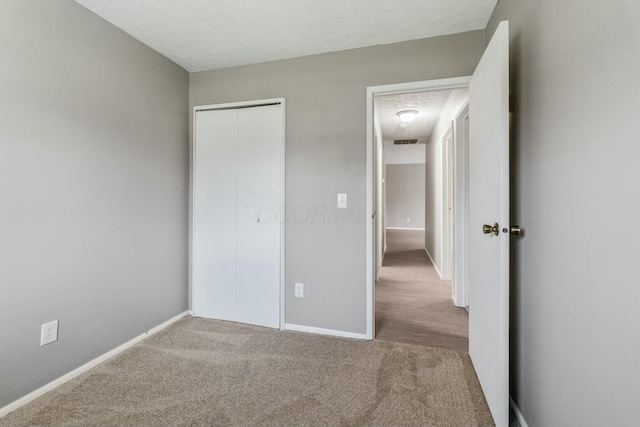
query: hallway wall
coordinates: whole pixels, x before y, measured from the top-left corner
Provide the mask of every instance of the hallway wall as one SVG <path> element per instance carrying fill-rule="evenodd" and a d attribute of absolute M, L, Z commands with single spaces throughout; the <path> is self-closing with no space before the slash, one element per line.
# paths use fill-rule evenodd
<path fill-rule="evenodd" d="M 439 117 L 426 145 L 426 160 L 425 193 L 426 204 L 425 217 L 425 248 L 439 273 L 442 274 L 443 260 L 443 236 L 442 232 L 443 222 L 443 156 L 442 139 L 450 128 L 455 117 L 468 101 L 468 88 L 461 88 L 453 90 Z"/>
<path fill-rule="evenodd" d="M 386 164 L 386 226 L 396 228 L 411 228 L 424 229 L 425 191 L 425 163 L 418 164 Z"/>

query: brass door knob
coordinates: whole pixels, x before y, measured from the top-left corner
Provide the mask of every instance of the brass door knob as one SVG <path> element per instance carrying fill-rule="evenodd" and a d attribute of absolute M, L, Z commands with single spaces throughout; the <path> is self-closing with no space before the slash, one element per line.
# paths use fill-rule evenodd
<path fill-rule="evenodd" d="M 492 233 L 498 236 L 500 231 L 498 223 L 495 223 L 493 226 L 489 225 L 483 225 L 483 233 L 486 234 L 490 234 Z"/>
<path fill-rule="evenodd" d="M 515 226 L 511 226 L 510 229 L 511 234 L 519 236 L 522 234 L 522 230 L 520 226 L 518 225 L 513 225 Z"/>

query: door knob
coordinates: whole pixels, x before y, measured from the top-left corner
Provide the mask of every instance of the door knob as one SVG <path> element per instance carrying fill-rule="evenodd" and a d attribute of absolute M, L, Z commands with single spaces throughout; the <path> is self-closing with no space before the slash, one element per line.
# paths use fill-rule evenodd
<path fill-rule="evenodd" d="M 498 236 L 500 231 L 498 223 L 495 223 L 493 226 L 489 225 L 483 225 L 483 233 L 486 234 L 490 234 L 492 233 Z"/>
<path fill-rule="evenodd" d="M 510 229 L 511 234 L 519 236 L 522 234 L 522 230 L 520 226 L 518 225 L 513 225 L 515 226 L 511 226 Z"/>

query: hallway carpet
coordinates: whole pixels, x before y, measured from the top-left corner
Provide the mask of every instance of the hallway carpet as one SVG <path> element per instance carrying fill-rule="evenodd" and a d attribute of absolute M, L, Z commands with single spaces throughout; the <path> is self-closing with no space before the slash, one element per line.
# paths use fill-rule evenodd
<path fill-rule="evenodd" d="M 227 322 L 187 317 L 111 359 L 0 419 L 0 427 L 11 426 L 267 426 L 489 426 L 493 423 L 468 355 L 461 352 L 397 343 L 339 338 L 276 330 Z"/>
<path fill-rule="evenodd" d="M 375 289 L 376 311 L 376 339 L 417 344 L 468 352 L 468 314 L 465 309 L 454 306 L 451 295 L 451 281 L 441 281 L 424 249 L 424 232 L 411 230 L 387 230 L 387 248 L 378 282 Z"/>

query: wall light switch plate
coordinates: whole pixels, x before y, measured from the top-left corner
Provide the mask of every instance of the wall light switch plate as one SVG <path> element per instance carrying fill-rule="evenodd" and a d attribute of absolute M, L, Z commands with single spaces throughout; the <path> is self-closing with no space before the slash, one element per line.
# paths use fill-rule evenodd
<path fill-rule="evenodd" d="M 302 283 L 295 283 L 295 297 L 302 298 L 304 297 L 304 284 Z"/>
<path fill-rule="evenodd" d="M 347 207 L 347 194 L 339 193 L 337 196 L 337 207 L 342 209 L 346 209 Z"/>

